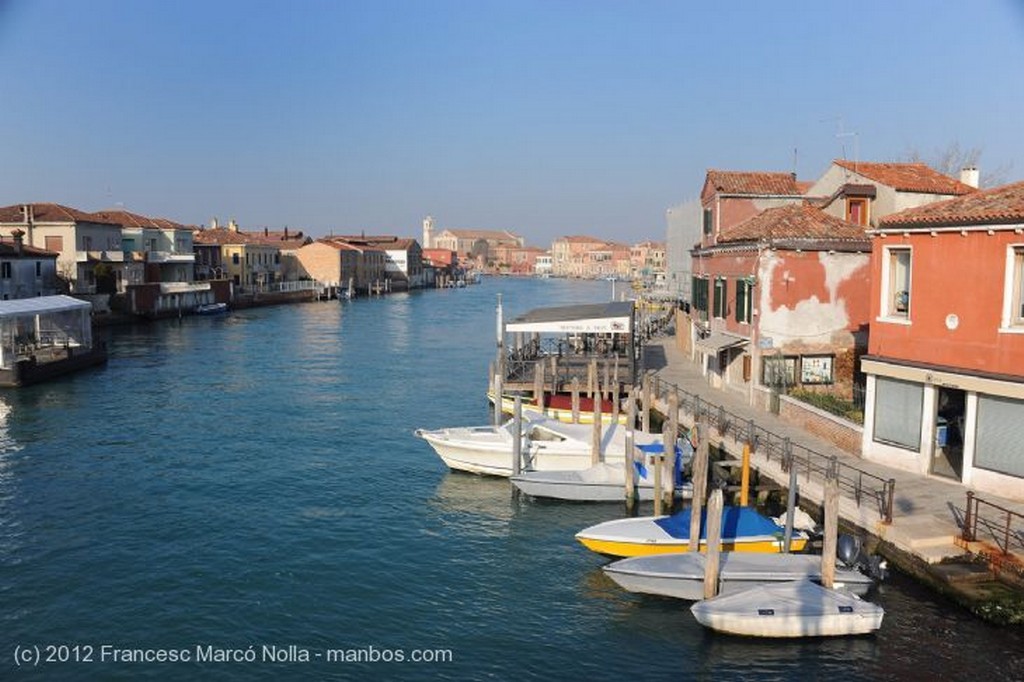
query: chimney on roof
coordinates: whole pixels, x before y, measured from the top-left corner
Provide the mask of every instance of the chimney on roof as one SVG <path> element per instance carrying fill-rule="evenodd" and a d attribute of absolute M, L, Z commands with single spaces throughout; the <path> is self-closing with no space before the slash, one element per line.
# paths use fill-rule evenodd
<path fill-rule="evenodd" d="M 24 222 L 28 231 L 29 243 L 33 243 L 34 208 L 32 204 L 23 204 L 22 207 Z"/>
<path fill-rule="evenodd" d="M 14 243 L 15 251 L 18 256 L 23 255 L 23 239 L 25 232 L 19 229 L 14 229 L 11 233 Z"/>
<path fill-rule="evenodd" d="M 979 169 L 975 166 L 968 166 L 961 169 L 960 174 L 960 182 L 975 188 L 979 188 L 980 174 Z"/>
<path fill-rule="evenodd" d="M 264 231 L 264 236 L 267 237 L 269 236 L 269 228 L 265 226 Z"/>
<path fill-rule="evenodd" d="M 219 224 L 218 219 L 215 217 L 211 219 L 210 224 L 210 229 L 217 229 L 219 228 Z"/>
<path fill-rule="evenodd" d="M 234 232 L 238 232 L 238 226 L 235 220 L 233 218 L 229 220 L 228 227 L 229 231 Z"/>
<path fill-rule="evenodd" d="M 286 241 L 289 237 L 289 231 L 287 226 L 285 226 L 284 229 L 284 238 Z"/>

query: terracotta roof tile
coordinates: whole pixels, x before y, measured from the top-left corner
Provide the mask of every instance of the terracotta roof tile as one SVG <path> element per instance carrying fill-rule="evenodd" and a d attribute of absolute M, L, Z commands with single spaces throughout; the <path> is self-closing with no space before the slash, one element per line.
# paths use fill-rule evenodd
<path fill-rule="evenodd" d="M 178 228 L 185 228 L 185 226 L 170 220 L 159 218 L 153 218 L 122 210 L 106 210 L 104 211 L 98 211 L 90 214 L 102 222 L 119 224 L 124 227 L 155 228 L 163 229 Z"/>
<path fill-rule="evenodd" d="M 836 165 L 874 181 L 900 191 L 937 194 L 962 195 L 973 193 L 976 189 L 937 171 L 922 163 L 879 163 L 857 162 L 846 160 L 834 160 Z"/>
<path fill-rule="evenodd" d="M 782 172 L 760 172 L 726 171 L 709 169 L 705 180 L 719 193 L 732 194 L 773 195 L 786 196 L 801 196 L 805 190 L 802 184 L 798 182 L 793 174 Z"/>
<path fill-rule="evenodd" d="M 42 257 L 48 257 L 57 258 L 59 253 L 23 243 L 20 256 L 37 258 Z M 17 247 L 12 236 L 4 236 L 0 237 L 0 255 L 10 258 L 19 256 Z"/>
<path fill-rule="evenodd" d="M 717 243 L 731 242 L 791 239 L 826 239 L 831 241 L 864 240 L 868 239 L 863 227 L 824 213 L 819 209 L 805 203 L 794 204 L 768 209 L 753 217 L 734 226 L 718 237 Z"/>
<path fill-rule="evenodd" d="M 207 228 L 195 230 L 193 234 L 193 240 L 196 245 L 269 245 L 262 238 L 252 234 L 226 228 L 219 227 L 217 228 Z"/>
<path fill-rule="evenodd" d="M 78 222 L 84 222 L 121 225 L 118 223 L 77 209 L 54 203 L 30 203 L 35 222 L 53 222 L 57 223 Z M 18 204 L 0 208 L 0 223 L 24 223 L 24 218 L 22 208 L 25 204 Z"/>
<path fill-rule="evenodd" d="M 974 192 L 968 195 L 934 203 L 886 216 L 879 221 L 879 228 L 898 226 L 903 227 L 921 227 L 1016 223 L 1024 222 L 1024 182 L 1018 182 L 987 190 Z"/>

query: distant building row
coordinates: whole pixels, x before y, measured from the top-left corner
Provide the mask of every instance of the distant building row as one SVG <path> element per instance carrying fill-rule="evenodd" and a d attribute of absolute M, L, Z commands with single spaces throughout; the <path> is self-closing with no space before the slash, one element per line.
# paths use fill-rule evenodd
<path fill-rule="evenodd" d="M 643 279 L 653 283 L 665 277 L 665 244 L 649 241 L 630 246 L 587 236 L 565 236 L 554 240 L 549 250 L 524 245 L 523 238 L 507 231 L 466 230 L 446 229 L 436 233 L 435 220 L 429 216 L 423 221 L 423 243 L 426 248 L 440 248 L 452 251 L 480 268 L 508 274 L 584 278 L 594 279 L 612 277 L 623 279 Z"/>

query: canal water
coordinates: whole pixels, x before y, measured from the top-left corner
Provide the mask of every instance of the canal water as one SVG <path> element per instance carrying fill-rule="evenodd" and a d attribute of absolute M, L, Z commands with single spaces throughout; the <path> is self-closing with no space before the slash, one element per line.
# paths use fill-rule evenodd
<path fill-rule="evenodd" d="M 601 574 L 602 560 L 573 541 L 576 530 L 623 513 L 620 507 L 513 501 L 508 482 L 449 473 L 413 429 L 486 423 L 486 368 L 494 353 L 495 302 L 501 292 L 508 317 L 540 306 L 603 301 L 611 297 L 610 283 L 490 279 L 469 288 L 265 308 L 109 330 L 110 360 L 106 367 L 0 397 L 0 679 L 492 679 L 828 679 L 1024 679 L 1022 632 L 990 627 L 898 575 L 870 596 L 887 610 L 878 635 L 851 639 L 763 642 L 717 635 L 698 626 L 684 602 L 626 594 Z"/>

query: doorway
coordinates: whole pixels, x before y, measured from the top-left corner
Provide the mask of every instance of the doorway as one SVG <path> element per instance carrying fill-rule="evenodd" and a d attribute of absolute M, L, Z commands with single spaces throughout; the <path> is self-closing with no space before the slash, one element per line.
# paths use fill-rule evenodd
<path fill-rule="evenodd" d="M 934 452 L 931 465 L 931 474 L 961 481 L 963 472 L 963 444 L 966 392 L 958 388 L 938 387 L 936 422 L 934 438 Z"/>

